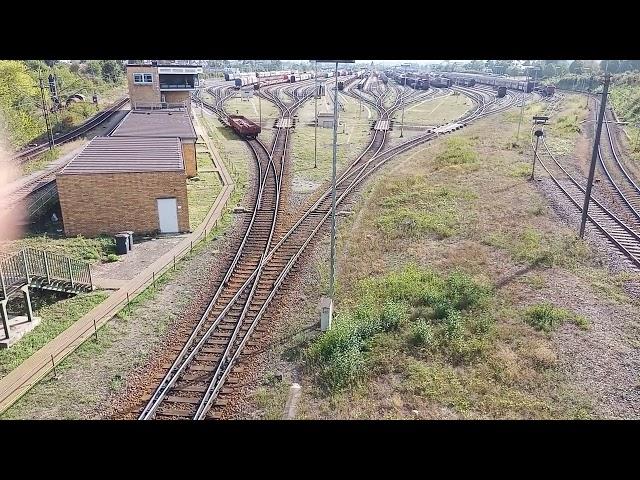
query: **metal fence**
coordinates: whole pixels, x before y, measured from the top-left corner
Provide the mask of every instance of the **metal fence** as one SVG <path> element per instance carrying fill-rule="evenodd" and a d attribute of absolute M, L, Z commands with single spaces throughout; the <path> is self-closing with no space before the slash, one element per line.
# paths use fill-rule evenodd
<path fill-rule="evenodd" d="M 30 285 L 34 287 L 60 289 L 70 291 L 92 290 L 92 284 L 90 268 L 88 263 L 65 256 L 41 250 L 26 248 L 18 252 L 0 259 L 0 277 L 2 300 L 7 298 L 24 285 Z"/>

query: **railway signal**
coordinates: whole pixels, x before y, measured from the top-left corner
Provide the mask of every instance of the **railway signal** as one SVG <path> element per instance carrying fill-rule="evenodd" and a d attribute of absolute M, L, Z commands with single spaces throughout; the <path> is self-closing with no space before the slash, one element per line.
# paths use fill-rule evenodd
<path fill-rule="evenodd" d="M 606 107 L 607 95 L 611 76 L 609 73 L 605 73 L 603 90 L 602 94 L 601 107 L 598 116 L 598 121 L 595 136 L 591 162 L 588 179 L 585 192 L 585 197 L 582 211 L 582 215 L 579 234 L 580 238 L 584 238 L 584 232 L 588 213 L 588 209 L 590 201 L 598 150 L 599 143 L 604 117 Z"/>
<path fill-rule="evenodd" d="M 533 160 L 532 171 L 531 175 L 530 180 L 534 180 L 535 165 L 536 163 L 537 154 L 539 139 L 544 135 L 543 130 L 540 129 L 535 131 L 536 141 Z"/>

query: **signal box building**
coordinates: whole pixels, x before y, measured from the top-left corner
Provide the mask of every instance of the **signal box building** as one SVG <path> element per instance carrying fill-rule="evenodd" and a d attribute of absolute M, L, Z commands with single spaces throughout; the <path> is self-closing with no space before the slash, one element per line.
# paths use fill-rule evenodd
<path fill-rule="evenodd" d="M 81 235 L 91 237 L 101 234 L 110 234 L 130 230 L 136 233 L 173 233 L 189 231 L 189 219 L 185 165 L 180 138 L 155 137 L 113 136 L 109 137 L 96 137 L 58 174 L 56 179 L 65 232 L 69 236 Z"/>
<path fill-rule="evenodd" d="M 199 85 L 198 75 L 204 71 L 201 66 L 174 64 L 164 65 L 153 62 L 151 63 L 128 63 L 126 69 L 130 100 L 133 109 L 150 108 L 165 108 L 175 105 L 182 105 L 190 109 L 190 93 L 196 90 Z"/>
<path fill-rule="evenodd" d="M 179 138 L 180 140 L 187 178 L 197 175 L 196 146 L 197 136 L 189 115 L 186 111 L 166 110 L 132 110 L 112 134 L 112 136 L 119 137 Z"/>

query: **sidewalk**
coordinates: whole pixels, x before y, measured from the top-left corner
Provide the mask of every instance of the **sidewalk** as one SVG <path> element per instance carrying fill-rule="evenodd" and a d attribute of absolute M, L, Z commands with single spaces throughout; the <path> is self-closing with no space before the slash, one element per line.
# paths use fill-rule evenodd
<path fill-rule="evenodd" d="M 194 118 L 196 132 L 200 134 L 209 149 L 216 167 L 219 171 L 223 187 L 204 220 L 195 230 L 169 251 L 164 254 L 133 278 L 125 282 L 104 301 L 36 352 L 24 362 L 0 380 L 0 415 L 53 369 L 53 363 L 57 364 L 94 334 L 94 329 L 99 328 L 107 322 L 131 300 L 151 284 L 153 277 L 157 278 L 191 250 L 193 245 L 204 239 L 217 224 L 223 213 L 234 187 L 232 179 L 219 155 L 196 118 Z M 111 284 L 113 288 L 118 284 Z"/>

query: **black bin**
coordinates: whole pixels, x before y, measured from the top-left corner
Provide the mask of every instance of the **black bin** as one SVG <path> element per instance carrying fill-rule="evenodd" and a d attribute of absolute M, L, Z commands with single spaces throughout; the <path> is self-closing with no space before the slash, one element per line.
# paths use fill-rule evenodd
<path fill-rule="evenodd" d="M 127 254 L 128 250 L 129 236 L 126 234 L 117 234 L 115 235 L 116 247 L 116 252 L 118 255 L 122 255 Z"/>
<path fill-rule="evenodd" d="M 133 246 L 134 242 L 133 241 L 133 236 L 134 232 L 132 231 L 122 231 L 124 232 L 120 232 L 120 233 L 129 235 L 128 236 L 128 246 L 129 250 L 131 250 Z"/>

